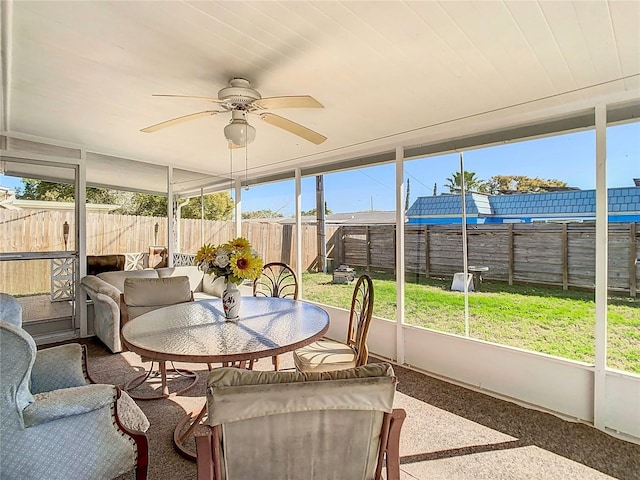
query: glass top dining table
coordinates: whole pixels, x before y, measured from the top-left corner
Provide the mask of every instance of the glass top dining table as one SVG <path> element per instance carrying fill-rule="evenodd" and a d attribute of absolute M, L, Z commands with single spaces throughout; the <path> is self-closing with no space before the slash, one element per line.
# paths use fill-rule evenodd
<path fill-rule="evenodd" d="M 236 362 L 245 362 L 282 354 L 309 344 L 323 336 L 329 328 L 329 314 L 318 306 L 299 300 L 265 297 L 242 297 L 239 320 L 225 320 L 221 299 L 215 299 L 183 303 L 151 311 L 133 319 L 125 324 L 122 330 L 123 341 L 129 349 L 149 359 L 159 361 L 162 368 L 164 361 L 196 363 L 207 363 L 210 369 L 212 363 L 232 364 Z M 174 444 L 186 458 L 195 459 L 195 450 L 187 445 L 206 414 L 206 404 L 202 408 L 185 415 L 174 430 Z M 166 369 L 162 371 L 162 381 L 164 396 L 168 396 Z"/>
<path fill-rule="evenodd" d="M 129 349 L 152 360 L 197 363 L 223 363 L 250 360 L 277 355 L 297 349 L 318 339 L 327 332 L 329 325 L 329 316 L 325 310 L 313 304 L 298 300 L 264 297 L 242 297 L 239 319 L 230 321 L 225 318 L 220 298 L 183 303 L 151 311 L 133 319 L 125 324 L 122 330 L 123 340 Z"/>

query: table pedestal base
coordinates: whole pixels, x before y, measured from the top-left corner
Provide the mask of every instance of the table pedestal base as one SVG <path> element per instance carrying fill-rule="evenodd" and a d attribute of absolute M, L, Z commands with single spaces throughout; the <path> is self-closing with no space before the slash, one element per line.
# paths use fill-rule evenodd
<path fill-rule="evenodd" d="M 208 427 L 203 423 L 207 415 L 207 406 L 206 402 L 200 410 L 195 410 L 183 417 L 174 430 L 174 444 L 179 453 L 185 457 L 192 460 L 196 461 L 195 440 L 192 447 L 186 444 L 189 439 L 195 439 L 197 428 L 203 429 L 203 434 L 208 434 Z M 223 362 L 222 367 L 231 367 L 252 370 L 256 359 L 251 359 L 232 362 Z M 212 365 L 208 364 L 209 371 L 212 371 Z"/>
<path fill-rule="evenodd" d="M 166 369 L 166 362 L 159 362 L 159 371 L 154 371 L 153 366 L 153 361 L 148 372 L 137 376 L 125 383 L 123 389 L 133 398 L 137 400 L 153 400 L 165 398 L 176 395 L 179 395 L 189 390 L 195 386 L 199 377 L 197 372 L 191 370 L 174 368 Z M 158 376 L 159 374 L 161 378 L 161 393 L 156 395 L 144 395 L 136 393 L 133 390 L 143 385 L 149 378 Z M 191 383 L 185 387 L 170 393 L 167 382 L 167 372 L 175 373 L 177 377 L 192 379 Z"/>
<path fill-rule="evenodd" d="M 174 431 L 174 444 L 179 453 L 188 459 L 192 460 L 196 460 L 195 441 L 192 448 L 185 443 L 190 439 L 195 439 L 195 433 L 198 428 L 207 428 L 209 427 L 202 424 L 207 414 L 207 405 L 206 404 L 199 410 L 195 410 L 185 416 L 177 425 Z M 203 434 L 208 433 L 208 432 L 203 432 Z"/>

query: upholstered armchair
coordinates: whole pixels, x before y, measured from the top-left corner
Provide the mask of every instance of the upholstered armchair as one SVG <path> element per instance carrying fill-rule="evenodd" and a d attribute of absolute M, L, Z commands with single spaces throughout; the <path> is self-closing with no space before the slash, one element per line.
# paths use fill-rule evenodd
<path fill-rule="evenodd" d="M 65 345 L 37 351 L 33 338 L 17 322 L 10 323 L 2 319 L 0 324 L 0 470 L 3 479 L 107 479 L 114 478 L 136 468 L 136 479 L 146 478 L 148 447 L 145 432 L 150 425 L 144 414 L 128 395 L 112 385 L 90 384 L 83 359 L 84 351 L 79 344 Z M 5 307 L 7 299 L 4 295 L 0 300 Z"/>
<path fill-rule="evenodd" d="M 31 394 L 35 394 L 59 389 L 85 385 L 93 382 L 88 372 L 86 347 L 77 343 L 72 343 L 38 350 L 31 370 L 30 387 Z M 22 307 L 16 298 L 5 293 L 0 293 L 0 321 L 7 322 L 18 327 L 22 327 Z"/>
<path fill-rule="evenodd" d="M 372 364 L 347 370 L 318 373 L 249 371 L 235 368 L 220 368 L 211 372 L 208 379 L 207 400 L 209 435 L 196 437 L 198 480 L 271 479 L 287 480 L 308 479 L 381 480 L 384 463 L 388 480 L 399 480 L 399 440 L 401 427 L 406 414 L 403 409 L 393 409 L 396 380 L 390 364 Z"/>

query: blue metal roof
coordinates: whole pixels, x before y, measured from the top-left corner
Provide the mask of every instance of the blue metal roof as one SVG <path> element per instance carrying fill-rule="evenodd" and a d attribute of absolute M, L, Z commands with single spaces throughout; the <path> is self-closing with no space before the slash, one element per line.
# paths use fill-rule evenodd
<path fill-rule="evenodd" d="M 426 197 L 419 197 L 406 212 L 407 217 L 425 215 L 461 215 L 462 211 L 461 195 L 446 195 Z M 492 213 L 488 195 L 476 193 L 467 193 L 465 197 L 466 210 L 468 215 L 491 215 Z"/>
<path fill-rule="evenodd" d="M 465 195 L 468 216 L 485 217 L 488 222 L 499 222 L 503 219 L 521 218 L 525 221 L 531 221 L 531 217 L 569 217 L 582 218 L 595 215 L 595 190 L 571 190 L 560 192 L 530 193 L 502 195 L 489 195 L 473 193 Z M 442 196 L 419 197 L 408 210 L 406 214 L 410 221 L 417 218 L 461 215 L 461 195 L 440 195 Z M 625 221 L 640 221 L 640 187 L 623 187 L 608 189 L 609 214 L 615 217 L 624 215 Z"/>

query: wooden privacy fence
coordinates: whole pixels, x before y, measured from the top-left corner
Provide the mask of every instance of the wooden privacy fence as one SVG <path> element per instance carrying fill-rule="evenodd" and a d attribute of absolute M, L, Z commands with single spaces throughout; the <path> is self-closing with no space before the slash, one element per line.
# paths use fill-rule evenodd
<path fill-rule="evenodd" d="M 485 278 L 503 281 L 556 285 L 566 289 L 570 287 L 593 288 L 595 281 L 595 223 L 523 224 L 471 225 L 467 226 L 468 248 L 468 264 L 488 266 Z M 87 255 L 148 252 L 150 246 L 166 244 L 167 231 L 166 218 L 92 213 L 87 213 Z M 68 211 L 34 210 L 0 210 L 0 252 L 35 252 L 64 250 L 63 225 L 66 220 L 70 226 L 69 251 L 74 249 L 74 214 Z M 374 225 L 369 226 L 333 226 L 326 229 L 327 255 L 335 267 L 341 263 L 367 270 L 395 271 L 395 225 Z M 462 270 L 462 232 L 460 226 L 405 225 L 405 264 L 407 273 L 419 276 L 450 276 Z M 608 264 L 610 289 L 636 296 L 640 285 L 639 270 L 636 260 L 639 254 L 640 230 L 637 223 L 617 223 L 609 225 Z M 242 223 L 242 233 L 262 256 L 265 262 L 280 261 L 295 266 L 296 231 L 293 225 L 252 221 Z M 0 263 L 0 290 L 7 291 L 10 282 L 14 291 L 49 291 L 50 261 L 10 261 Z M 203 243 L 222 244 L 235 236 L 235 222 L 204 221 L 187 219 L 179 222 L 181 244 L 177 251 L 194 254 Z M 316 225 L 302 225 L 302 246 L 303 270 L 316 269 L 318 265 Z"/>
<path fill-rule="evenodd" d="M 67 246 L 70 251 L 75 249 L 75 220 L 73 211 L 35 210 L 0 210 L 0 253 L 61 251 L 65 249 L 63 227 L 65 220 L 71 227 Z M 150 246 L 167 244 L 167 219 L 163 217 L 120 215 L 90 212 L 87 216 L 86 250 L 88 255 L 116 254 L 148 252 Z M 243 222 L 242 235 L 248 238 L 255 250 L 261 254 L 265 262 L 278 261 L 288 263 L 295 268 L 296 260 L 295 252 L 296 236 L 294 226 L 262 222 Z M 47 260 L 15 261 L 0 262 L 0 291 L 18 294 L 49 292 L 51 280 L 51 262 Z M 221 244 L 235 237 L 235 223 L 230 221 L 207 221 L 184 219 L 179 224 L 181 244 L 177 251 L 195 254 L 203 243 Z M 313 268 L 317 263 L 317 239 L 315 226 L 304 225 L 302 243 L 303 269 Z M 204 236 L 200 233 L 203 224 Z M 156 223 L 158 228 L 157 234 L 155 230 Z"/>
<path fill-rule="evenodd" d="M 560 224 L 546 223 L 530 224 L 467 225 L 468 265 L 485 266 L 490 268 L 482 277 L 501 281 L 543 284 L 559 286 L 566 290 L 570 287 L 595 288 L 595 222 Z M 460 225 L 405 225 L 405 269 L 407 273 L 428 277 L 452 276 L 463 269 L 462 229 Z M 369 270 L 395 271 L 395 226 L 342 226 L 337 238 L 340 263 Z M 640 285 L 640 269 L 637 264 L 640 239 L 639 223 L 614 223 L 609 225 L 608 242 L 608 256 L 609 290 L 624 291 L 635 297 Z"/>

